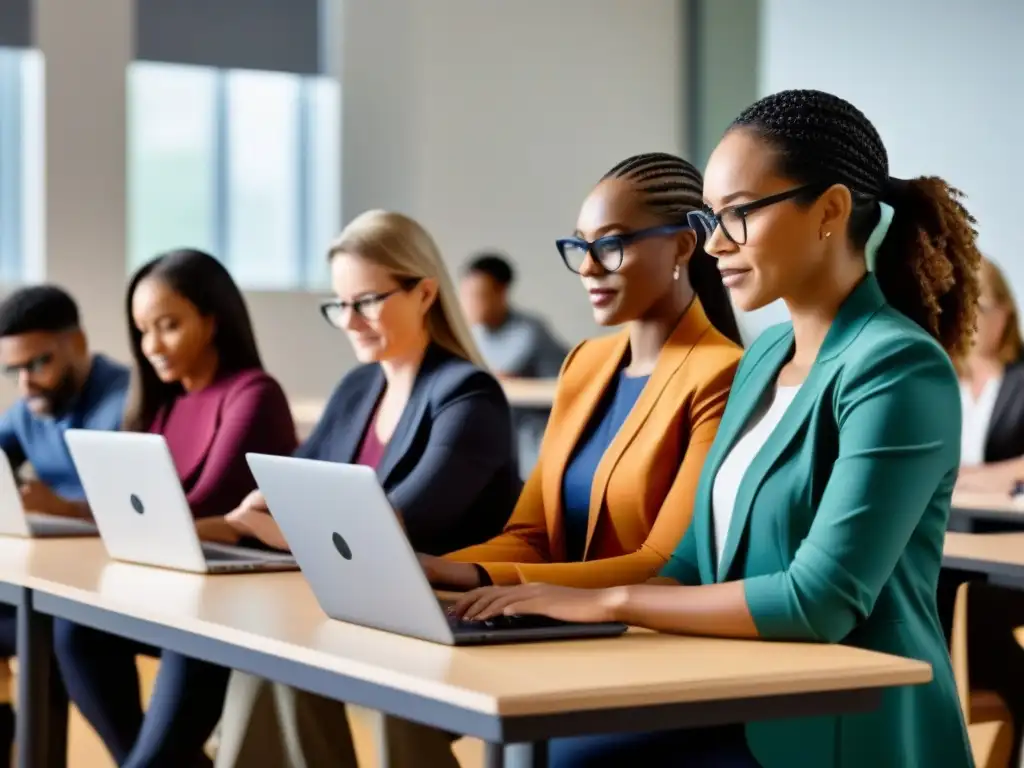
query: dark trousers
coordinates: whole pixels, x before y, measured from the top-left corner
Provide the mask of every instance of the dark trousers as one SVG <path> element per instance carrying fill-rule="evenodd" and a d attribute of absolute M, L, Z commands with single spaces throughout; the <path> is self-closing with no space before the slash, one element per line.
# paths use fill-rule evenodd
<path fill-rule="evenodd" d="M 55 623 L 55 651 L 69 696 L 100 736 L 117 764 L 125 768 L 187 768 L 212 765 L 202 749 L 220 718 L 230 670 L 62 620 Z M 135 657 L 139 654 L 161 657 L 160 668 L 148 709 L 143 713 L 140 694 L 140 685 Z"/>
<path fill-rule="evenodd" d="M 1000 694 L 1006 703 L 1013 717 L 1015 737 L 1011 765 L 1017 765 L 1020 748 L 1020 735 L 1024 726 L 1024 651 L 1015 640 L 1012 630 L 1024 624 L 1024 591 L 988 583 L 978 574 L 948 569 L 944 569 L 940 575 L 937 599 L 940 616 L 948 643 L 950 637 L 956 589 L 962 583 L 969 580 L 973 582 L 969 595 L 967 629 L 968 665 L 971 689 L 995 691 Z"/>
<path fill-rule="evenodd" d="M 604 734 L 582 737 L 554 739 L 549 743 L 549 760 L 551 768 L 619 768 L 630 765 L 681 768 L 761 768 L 747 746 L 742 725 L 716 728 L 689 729 L 633 734 Z"/>
<path fill-rule="evenodd" d="M 14 606 L 6 605 L 0 605 L 0 659 L 8 660 L 16 656 L 17 634 L 17 610 Z M 10 762 L 14 740 L 15 728 L 14 714 L 10 704 L 0 704 L 0 766 L 8 766 Z"/>

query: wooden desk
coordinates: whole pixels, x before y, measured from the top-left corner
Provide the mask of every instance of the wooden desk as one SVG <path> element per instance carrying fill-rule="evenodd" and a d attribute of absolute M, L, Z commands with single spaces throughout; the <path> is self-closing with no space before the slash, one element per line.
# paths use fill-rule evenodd
<path fill-rule="evenodd" d="M 500 382 L 512 407 L 529 408 L 550 408 L 553 402 L 557 379 L 505 379 Z M 291 400 L 292 413 L 301 436 L 308 435 L 318 420 L 325 406 L 325 401 L 316 399 Z"/>
<path fill-rule="evenodd" d="M 501 384 L 512 407 L 548 409 L 552 406 L 557 385 L 557 379 L 502 379 Z"/>
<path fill-rule="evenodd" d="M 953 495 L 949 527 L 950 531 L 970 533 L 975 530 L 977 521 L 986 520 L 1020 524 L 1024 529 L 1024 499 L 1016 499 L 1000 493 L 968 493 L 960 492 Z"/>
<path fill-rule="evenodd" d="M 977 534 L 950 532 L 946 533 L 943 555 L 943 566 L 981 573 L 998 578 L 1000 583 L 1006 583 L 1024 587 L 1024 532 Z"/>
<path fill-rule="evenodd" d="M 339 699 L 488 741 L 488 765 L 502 766 L 504 743 L 543 741 L 551 737 L 610 731 L 722 723 L 868 709 L 878 705 L 882 688 L 928 682 L 932 673 L 927 664 L 838 645 L 767 643 L 676 637 L 635 630 L 621 638 L 456 649 L 334 621 L 324 616 L 300 573 L 203 576 L 110 562 L 96 540 L 0 541 L 0 580 L 18 568 L 6 565 L 12 555 L 25 569 L 20 579 L 31 588 L 32 611 L 26 620 L 38 653 L 47 648 L 45 634 L 53 615 Z M 40 712 L 52 709 L 49 682 L 36 674 L 31 708 L 35 738 L 42 739 Z M 57 763 L 35 762 L 33 768 Z"/>

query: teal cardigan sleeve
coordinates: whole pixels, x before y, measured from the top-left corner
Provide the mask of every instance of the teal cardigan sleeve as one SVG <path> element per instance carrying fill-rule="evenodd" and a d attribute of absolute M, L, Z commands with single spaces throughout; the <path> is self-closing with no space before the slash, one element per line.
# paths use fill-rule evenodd
<path fill-rule="evenodd" d="M 746 602 L 762 638 L 838 642 L 871 613 L 874 603 L 939 487 L 959 463 L 960 403 L 957 379 L 946 354 L 928 338 L 906 337 L 870 351 L 844 370 L 837 394 L 838 454 L 809 532 L 786 570 L 745 580 Z"/>
<path fill-rule="evenodd" d="M 696 540 L 692 523 L 686 533 L 660 572 L 658 576 L 670 578 L 680 584 L 687 586 L 699 585 L 701 580 L 697 558 Z"/>

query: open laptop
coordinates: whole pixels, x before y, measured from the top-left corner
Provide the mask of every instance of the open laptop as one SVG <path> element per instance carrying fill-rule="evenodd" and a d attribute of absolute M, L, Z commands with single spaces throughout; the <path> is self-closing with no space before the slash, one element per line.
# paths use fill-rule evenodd
<path fill-rule="evenodd" d="M 70 429 L 64 435 L 81 480 L 99 532 L 109 555 L 114 559 L 198 573 L 293 570 L 298 567 L 289 553 L 267 552 L 252 548 L 201 542 L 197 535 L 193 518 L 166 441 L 159 435 L 137 433 Z"/>
<path fill-rule="evenodd" d="M 94 536 L 98 534 L 95 524 L 88 520 L 60 516 L 25 510 L 21 498 L 16 477 L 6 454 L 0 450 L 0 535 L 37 538 Z"/>
<path fill-rule="evenodd" d="M 250 468 L 321 607 L 331 618 L 450 645 L 483 644 L 612 636 L 622 634 L 627 628 L 620 624 L 573 624 L 536 616 L 501 617 L 483 622 L 460 620 L 448 614 L 431 587 L 373 469 L 363 466 L 247 453 Z"/>

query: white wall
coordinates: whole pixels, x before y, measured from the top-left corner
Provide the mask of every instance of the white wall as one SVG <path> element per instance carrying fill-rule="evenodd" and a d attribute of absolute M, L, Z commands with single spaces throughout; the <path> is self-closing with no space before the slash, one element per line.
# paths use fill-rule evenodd
<path fill-rule="evenodd" d="M 982 249 L 1006 269 L 1020 299 L 1024 301 L 1024 239 L 1021 235 L 1020 179 L 1024 178 L 1024 152 L 1021 148 L 1021 126 L 1024 121 L 1024 4 L 1017 0 L 860 0 L 854 4 L 799 0 L 763 0 L 760 91 L 764 94 L 788 88 L 817 88 L 830 91 L 854 103 L 872 120 L 886 142 L 893 176 L 940 175 L 967 194 L 967 208 L 977 217 Z M 772 312 L 762 318 L 766 322 L 784 313 Z"/>
<path fill-rule="evenodd" d="M 350 4 L 344 84 L 345 175 L 344 190 L 346 217 L 374 205 L 395 205 L 419 217 L 435 236 L 454 270 L 475 250 L 487 246 L 507 250 L 519 266 L 518 302 L 549 317 L 559 332 L 572 342 L 595 332 L 585 294 L 561 264 L 553 241 L 572 232 L 582 199 L 603 172 L 632 153 L 652 150 L 679 151 L 683 142 L 680 4 L 674 0 L 579 0 L 495 2 L 476 0 L 356 0 Z M 383 57 L 379 45 L 384 38 L 392 39 Z M 373 70 L 353 78 L 355 70 Z"/>
<path fill-rule="evenodd" d="M 613 164 L 631 153 L 654 150 L 678 151 L 682 144 L 681 19 L 677 0 L 519 0 L 499 3 L 476 0 L 343 0 L 338 47 L 331 58 L 342 79 L 343 206 L 345 220 L 370 207 L 392 207 L 420 218 L 436 236 L 453 269 L 480 246 L 505 248 L 520 265 L 518 300 L 529 308 L 545 313 L 570 342 L 595 331 L 585 297 L 575 278 L 562 268 L 552 241 L 572 231 L 580 203 L 594 181 Z M 127 353 L 124 309 L 126 203 L 124 73 L 131 55 L 131 0 L 38 0 L 37 38 L 46 62 L 48 146 L 46 152 L 47 276 L 68 286 L 80 300 L 93 345 L 123 358 Z M 317 318 L 315 295 L 263 292 L 248 295 L 265 361 L 293 396 L 324 396 L 351 360 L 345 341 Z"/>

